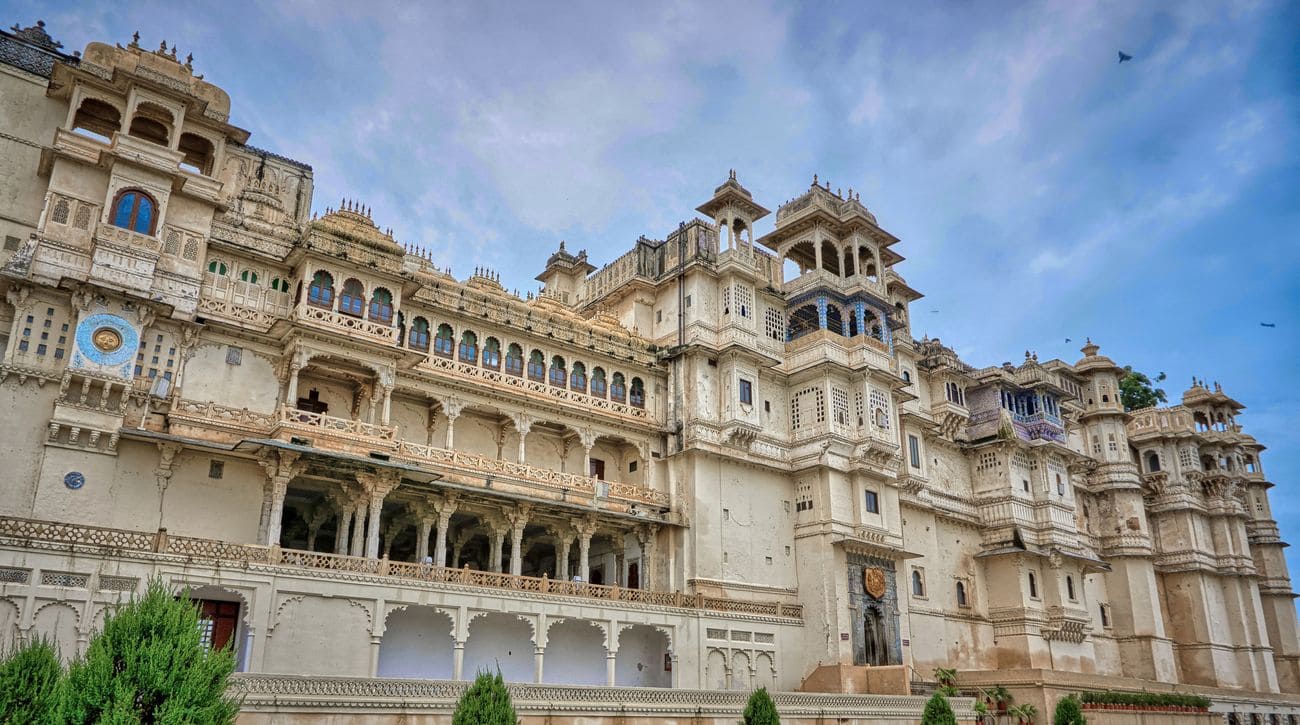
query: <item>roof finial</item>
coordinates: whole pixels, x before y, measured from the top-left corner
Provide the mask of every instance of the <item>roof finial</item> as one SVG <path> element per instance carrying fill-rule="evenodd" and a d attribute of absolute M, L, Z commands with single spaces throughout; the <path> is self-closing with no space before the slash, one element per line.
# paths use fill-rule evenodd
<path fill-rule="evenodd" d="M 132 41 L 128 47 L 133 48 L 139 48 L 139 42 L 140 34 L 138 30 L 133 33 L 132 37 Z"/>
<path fill-rule="evenodd" d="M 813 180 L 813 186 L 818 186 L 819 184 L 819 178 L 817 173 L 814 173 Z"/>
<path fill-rule="evenodd" d="M 167 52 L 167 45 L 164 39 L 160 45 L 160 47 L 158 52 L 164 54 Z"/>

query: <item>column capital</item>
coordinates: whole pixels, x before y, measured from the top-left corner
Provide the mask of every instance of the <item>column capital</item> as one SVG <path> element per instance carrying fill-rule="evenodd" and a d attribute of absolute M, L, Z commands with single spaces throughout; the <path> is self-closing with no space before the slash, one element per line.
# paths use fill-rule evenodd
<path fill-rule="evenodd" d="M 506 516 L 510 524 L 511 528 L 518 532 L 522 532 L 527 523 L 532 512 L 532 506 L 529 504 L 521 504 L 516 508 L 507 512 Z"/>
<path fill-rule="evenodd" d="M 385 469 L 376 473 L 359 472 L 355 474 L 356 480 L 370 497 L 384 497 L 400 483 L 400 476 L 395 470 Z"/>
<path fill-rule="evenodd" d="M 465 401 L 453 395 L 454 396 L 447 396 L 439 401 L 443 414 L 448 418 L 453 420 L 459 416 L 466 405 Z"/>
<path fill-rule="evenodd" d="M 281 450 L 266 450 L 258 457 L 258 461 L 270 481 L 274 483 L 286 483 L 307 469 L 307 462 L 301 459 L 301 454 L 293 451 Z"/>
<path fill-rule="evenodd" d="M 157 485 L 160 491 L 165 491 L 173 473 L 173 467 L 176 456 L 182 448 L 181 443 L 161 442 L 157 444 L 159 449 L 159 463 L 154 472 Z"/>
<path fill-rule="evenodd" d="M 430 498 L 429 502 L 439 519 L 445 518 L 449 520 L 451 516 L 457 510 L 459 503 L 459 494 L 456 492 L 449 492 L 443 495 L 435 495 Z"/>
<path fill-rule="evenodd" d="M 661 528 L 659 524 L 652 523 L 640 526 L 635 530 L 635 534 L 638 540 L 643 546 L 648 542 L 654 540 Z"/>
<path fill-rule="evenodd" d="M 574 530 L 582 537 L 589 540 L 595 533 L 599 527 L 595 518 L 591 516 L 580 518 L 570 520 Z"/>
<path fill-rule="evenodd" d="M 582 429 L 576 429 L 577 436 L 582 446 L 586 451 L 590 451 L 594 446 L 599 434 L 594 430 L 587 427 Z"/>
<path fill-rule="evenodd" d="M 520 412 L 508 413 L 510 419 L 517 431 L 522 436 L 526 436 L 530 431 L 532 426 L 536 421 L 535 417 L 526 413 Z"/>

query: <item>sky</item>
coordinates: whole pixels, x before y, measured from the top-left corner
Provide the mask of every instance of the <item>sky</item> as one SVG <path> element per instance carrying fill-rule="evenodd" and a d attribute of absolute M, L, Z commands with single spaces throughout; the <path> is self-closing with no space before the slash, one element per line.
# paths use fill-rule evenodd
<path fill-rule="evenodd" d="M 756 199 L 771 210 L 806 191 L 814 173 L 834 188 L 853 189 L 900 243 L 900 274 L 927 296 L 912 307 L 913 335 L 939 337 L 977 367 L 1022 360 L 1025 351 L 1073 362 L 1088 335 L 1119 363 L 1170 378 L 1162 384 L 1175 404 L 1194 376 L 1217 382 L 1247 408 L 1237 420 L 1270 449 L 1262 456 L 1282 537 L 1300 543 L 1300 88 L 1300 2 L 1194 2 L 741 2 L 569 3 L 143 2 L 111 4 L 0 0 L 0 22 L 28 25 L 40 17 L 69 50 L 94 40 L 127 43 L 135 30 L 150 49 L 164 39 L 232 97 L 232 122 L 252 132 L 251 143 L 314 166 L 317 212 L 347 196 L 372 206 L 374 219 L 463 278 L 479 265 L 496 269 L 507 287 L 526 291 L 562 238 L 601 266 L 627 250 L 639 235 L 663 239 L 734 170 Z M 1292 547 L 1289 565 L 1300 574 L 1300 547 Z M 757 223 L 758 235 L 772 230 L 772 216 Z"/>

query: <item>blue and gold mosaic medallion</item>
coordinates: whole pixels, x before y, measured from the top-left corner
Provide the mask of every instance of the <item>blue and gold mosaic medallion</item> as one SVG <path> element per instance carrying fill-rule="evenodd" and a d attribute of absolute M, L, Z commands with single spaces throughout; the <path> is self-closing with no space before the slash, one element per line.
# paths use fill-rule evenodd
<path fill-rule="evenodd" d="M 86 480 L 84 474 L 80 472 L 75 471 L 65 474 L 64 481 L 66 487 L 72 490 L 77 490 L 84 486 Z"/>
<path fill-rule="evenodd" d="M 73 368 L 95 368 L 124 377 L 130 377 L 132 360 L 139 346 L 139 334 L 125 318 L 109 313 L 98 313 L 87 316 L 79 323 L 76 332 L 76 348 L 72 362 Z"/>

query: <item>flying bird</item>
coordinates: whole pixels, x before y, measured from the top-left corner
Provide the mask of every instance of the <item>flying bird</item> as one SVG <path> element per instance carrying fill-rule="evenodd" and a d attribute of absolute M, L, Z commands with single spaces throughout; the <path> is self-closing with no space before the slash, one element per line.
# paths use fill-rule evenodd
<path fill-rule="evenodd" d="M 1124 51 L 1119 51 L 1118 53 L 1119 61 L 1117 62 L 1121 63 L 1132 60 L 1132 56 L 1123 52 Z"/>
<path fill-rule="evenodd" d="M 1273 328 L 1277 327 L 1275 323 L 1270 323 L 1262 322 L 1259 324 L 1263 327 L 1269 328 Z"/>
<path fill-rule="evenodd" d="M 1065 341 L 1065 343 L 1069 343 L 1073 341 L 1070 338 L 1066 338 Z"/>

